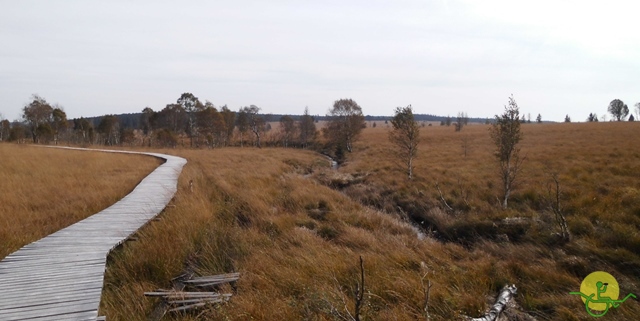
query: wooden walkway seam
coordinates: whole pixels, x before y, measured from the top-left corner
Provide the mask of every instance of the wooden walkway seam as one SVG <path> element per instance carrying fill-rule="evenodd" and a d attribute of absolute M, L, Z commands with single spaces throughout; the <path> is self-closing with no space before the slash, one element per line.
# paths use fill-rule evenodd
<path fill-rule="evenodd" d="M 100 212 L 28 245 L 9 255 L 0 262 L 0 321 L 19 320 L 49 320 L 53 321 L 66 320 L 97 320 L 107 256 L 112 249 L 121 244 L 141 227 L 160 213 L 175 195 L 179 176 L 183 167 L 187 161 L 180 157 L 156 153 L 87 149 L 64 147 L 56 147 L 79 150 L 146 155 L 164 159 L 163 163 L 141 181 L 132 192 L 116 203 Z"/>

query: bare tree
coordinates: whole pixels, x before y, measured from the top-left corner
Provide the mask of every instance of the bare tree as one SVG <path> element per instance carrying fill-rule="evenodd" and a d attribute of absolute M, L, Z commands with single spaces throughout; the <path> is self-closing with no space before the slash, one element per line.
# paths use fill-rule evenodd
<path fill-rule="evenodd" d="M 389 139 L 396 147 L 397 151 L 396 155 L 406 167 L 409 180 L 413 178 L 413 172 L 414 166 L 413 161 L 417 155 L 420 132 L 418 123 L 415 121 L 411 105 L 405 107 L 397 107 L 395 110 L 395 115 L 391 121 L 393 127 L 389 134 Z"/>
<path fill-rule="evenodd" d="M 327 125 L 323 130 L 324 135 L 335 149 L 337 155 L 343 149 L 352 153 L 353 144 L 365 126 L 364 118 L 361 107 L 352 99 L 341 99 L 334 102 L 333 108 L 328 113 L 329 121 Z"/>
<path fill-rule="evenodd" d="M 516 179 L 521 169 L 521 166 L 524 159 L 519 156 L 520 150 L 518 144 L 522 138 L 522 134 L 520 128 L 519 109 L 513 95 L 509 99 L 508 106 L 505 106 L 505 112 L 501 115 L 495 115 L 495 122 L 490 129 L 490 135 L 496 147 L 494 154 L 498 161 L 499 165 L 499 170 L 503 188 L 503 197 L 502 204 L 503 208 L 507 208 L 508 203 L 508 199 L 513 190 Z"/>
<path fill-rule="evenodd" d="M 554 214 L 555 220 L 557 224 L 561 231 L 560 236 L 564 242 L 568 242 L 571 240 L 571 236 L 563 210 L 561 204 L 562 193 L 561 191 L 559 178 L 557 173 L 550 173 L 553 183 L 548 186 L 548 200 L 549 208 Z"/>
<path fill-rule="evenodd" d="M 463 112 L 458 112 L 456 119 L 455 127 L 455 131 L 461 131 L 464 125 L 465 126 L 466 126 L 468 122 L 468 116 Z"/>

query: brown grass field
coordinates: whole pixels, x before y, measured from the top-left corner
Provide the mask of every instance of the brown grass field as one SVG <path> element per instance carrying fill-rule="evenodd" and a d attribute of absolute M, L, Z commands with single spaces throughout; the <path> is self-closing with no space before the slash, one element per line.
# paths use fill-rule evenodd
<path fill-rule="evenodd" d="M 0 245 L 0 260 L 21 247 L 74 223 L 111 205 L 131 191 L 139 181 L 159 165 L 159 161 L 149 157 L 93 152 L 74 151 L 10 144 L 0 144 Z"/>
<path fill-rule="evenodd" d="M 160 151 L 189 159 L 180 178 L 178 194 L 160 218 L 139 231 L 136 242 L 127 242 L 110 256 L 100 311 L 110 320 L 146 320 L 158 301 L 141 295 L 146 291 L 171 287 L 171 279 L 186 272 L 207 275 L 239 271 L 242 277 L 234 286 L 223 289 L 235 293 L 228 303 L 188 313 L 167 315 L 163 320 L 338 320 L 354 307 L 353 293 L 359 274 L 358 257 L 363 256 L 366 277 L 363 316 L 367 320 L 425 320 L 423 282 L 431 281 L 429 310 L 430 320 L 453 320 L 482 315 L 505 283 L 517 285 L 516 308 L 540 320 L 591 320 L 579 298 L 568 293 L 579 290 L 582 279 L 592 271 L 608 271 L 620 282 L 620 294 L 639 293 L 640 275 L 640 139 L 638 123 L 523 124 L 522 153 L 526 158 L 519 183 L 506 210 L 499 207 L 500 183 L 486 125 L 471 125 L 456 133 L 452 127 L 423 127 L 415 180 L 409 181 L 395 160 L 385 125 L 378 123 L 378 128 L 366 128 L 346 164 L 336 172 L 329 169 L 327 160 L 311 151 L 277 148 L 227 148 L 212 150 L 177 149 Z M 547 206 L 550 173 L 558 174 L 562 190 L 562 207 L 574 239 L 565 244 L 554 235 L 559 231 Z M 640 310 L 638 300 L 629 300 L 606 315 L 609 320 L 637 320 Z M 445 211 L 436 182 L 453 211 Z M 422 238 L 411 222 L 425 231 Z M 194 182 L 193 193 L 187 188 L 190 180 Z M 465 158 L 462 141 L 467 141 Z"/>

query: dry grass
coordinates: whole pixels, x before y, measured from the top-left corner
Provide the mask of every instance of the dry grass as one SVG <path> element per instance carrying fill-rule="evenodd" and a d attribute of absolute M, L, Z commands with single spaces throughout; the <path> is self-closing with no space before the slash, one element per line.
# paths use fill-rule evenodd
<path fill-rule="evenodd" d="M 517 189 L 510 201 L 510 210 L 504 211 L 499 208 L 500 183 L 487 126 L 479 125 L 465 127 L 461 133 L 455 133 L 452 127 L 426 127 L 422 129 L 423 140 L 416 170 L 417 179 L 410 183 L 403 175 L 403 170 L 388 152 L 392 147 L 386 139 L 388 128 L 368 128 L 351 159 L 341 172 L 367 177 L 364 183 L 350 186 L 343 190 L 354 198 L 394 213 L 398 207 L 425 223 L 425 227 L 438 231 L 440 239 L 463 244 L 471 251 L 488 252 L 488 261 L 495 262 L 500 279 L 488 274 L 479 274 L 487 283 L 512 282 L 520 285 L 519 303 L 534 315 L 552 319 L 586 318 L 575 299 L 567 295 L 588 273 L 598 270 L 608 271 L 619 279 L 623 293 L 636 291 L 640 275 L 640 148 L 639 123 L 528 124 L 523 126 L 522 154 L 526 159 Z M 563 209 L 574 237 L 572 242 L 563 245 L 555 234 L 559 231 L 548 208 L 550 173 L 557 173 L 561 184 Z M 617 319 L 634 319 L 640 310 L 636 303 L 611 313 Z M 438 181 L 445 200 L 454 209 L 453 213 L 444 213 L 444 204 L 434 183 Z M 463 149 L 464 139 L 468 142 L 466 158 Z"/>
<path fill-rule="evenodd" d="M 0 259 L 25 245 L 74 223 L 111 205 L 132 190 L 139 181 L 159 165 L 159 161 L 149 157 L 139 156 L 63 150 L 8 144 L 0 144 L 0 223 Z"/>
<path fill-rule="evenodd" d="M 637 124 L 621 123 L 524 125 L 523 154 L 527 156 L 519 187 L 511 200 L 509 210 L 501 210 L 496 197 L 501 193 L 486 125 L 467 126 L 458 134 L 450 127 L 425 127 L 415 181 L 408 181 L 392 157 L 384 124 L 374 128 L 367 128 L 345 166 L 337 174 L 328 169 L 328 161 L 310 152 L 285 149 L 230 148 L 214 150 L 163 150 L 189 159 L 180 178 L 178 195 L 159 219 L 141 229 L 135 242 L 128 242 L 111 256 L 100 310 L 111 320 L 145 320 L 157 302 L 142 295 L 144 291 L 170 287 L 172 278 L 186 272 L 205 275 L 239 271 L 242 276 L 235 286 L 227 289 L 235 294 L 229 303 L 187 314 L 169 315 L 168 320 L 335 320 L 347 310 L 354 311 L 353 289 L 358 276 L 358 256 L 364 256 L 367 288 L 364 316 L 369 320 L 424 320 L 421 278 L 425 272 L 432 283 L 430 308 L 431 320 L 455 320 L 463 315 L 480 316 L 502 285 L 515 282 L 519 289 L 516 301 L 521 308 L 541 320 L 590 320 L 579 299 L 567 293 L 578 290 L 582 279 L 593 270 L 610 271 L 619 281 L 622 293 L 638 292 L 640 205 L 639 159 Z M 545 204 L 549 172 L 557 172 L 564 191 L 563 205 L 574 240 L 564 245 L 554 234 L 557 230 Z M 640 311 L 637 301 L 629 301 L 607 314 L 613 320 L 635 320 Z M 414 227 L 402 220 L 409 215 L 431 233 L 429 237 L 419 238 Z M 436 180 L 453 212 L 446 212 L 435 186 Z M 462 141 L 465 136 L 469 143 L 467 157 L 463 157 Z M 188 181 L 194 180 L 194 192 L 189 192 Z"/>
<path fill-rule="evenodd" d="M 413 320 L 420 314 L 421 304 L 420 278 L 423 272 L 420 262 L 425 262 L 434 280 L 443 278 L 441 271 L 452 267 L 442 266 L 437 262 L 449 262 L 450 251 L 461 251 L 458 245 L 444 245 L 431 240 L 419 240 L 414 229 L 388 215 L 365 208 L 340 193 L 319 184 L 304 175 L 328 166 L 328 162 L 312 153 L 279 149 L 225 149 L 214 151 L 178 151 L 190 160 L 181 176 L 180 189 L 173 206 L 167 209 L 161 221 L 153 223 L 139 233 L 139 241 L 126 244 L 114 257 L 107 273 L 102 310 L 110 320 L 144 320 L 155 302 L 141 295 L 143 291 L 169 287 L 171 278 L 190 270 L 202 275 L 239 271 L 242 275 L 231 302 L 221 307 L 203 311 L 199 318 L 244 320 L 305 319 L 331 320 L 335 318 L 332 309 L 345 313 L 345 304 L 353 311 L 352 293 L 358 270 L 358 255 L 364 256 L 368 287 L 366 313 L 370 318 L 381 319 Z M 442 306 L 440 314 L 450 318 L 457 313 L 453 306 Z M 176 315 L 175 319 L 185 320 L 196 319 L 196 315 Z M 194 180 L 195 193 L 188 192 L 188 180 Z M 447 290 L 434 290 L 436 301 L 439 293 Z"/>
<path fill-rule="evenodd" d="M 459 134 L 451 128 L 425 127 L 416 180 L 409 182 L 391 156 L 384 126 L 366 129 L 348 163 L 337 174 L 328 169 L 327 161 L 311 153 L 297 150 L 236 148 L 202 151 L 168 150 L 190 159 L 180 179 L 180 191 L 160 222 L 154 222 L 140 232 L 139 241 L 127 243 L 114 257 L 108 271 L 101 310 L 112 320 L 145 320 L 156 302 L 142 296 L 142 292 L 171 286 L 170 279 L 189 270 L 201 275 L 238 271 L 242 273 L 229 303 L 191 313 L 165 317 L 171 320 L 221 319 L 228 320 L 335 320 L 347 310 L 354 311 L 353 289 L 358 275 L 357 256 L 364 256 L 367 282 L 365 317 L 371 320 L 424 320 L 421 278 L 426 271 L 432 283 L 430 309 L 432 320 L 457 320 L 463 315 L 479 316 L 502 286 L 513 282 L 520 288 L 516 301 L 527 312 L 541 320 L 589 320 L 580 301 L 567 293 L 577 290 L 584 275 L 596 270 L 608 271 L 618 278 L 623 292 L 637 291 L 638 271 L 637 237 L 639 205 L 637 172 L 639 164 L 635 124 L 524 125 L 523 152 L 527 157 L 521 183 L 507 211 L 501 210 L 496 199 L 499 187 L 486 126 L 468 126 Z M 548 179 L 545 172 L 558 171 L 565 192 L 563 202 L 574 240 L 564 245 L 553 236 L 556 231 L 544 201 Z M 441 232 L 419 239 L 414 228 L 400 219 L 404 214 L 414 214 L 426 221 L 423 227 Z M 608 313 L 617 320 L 635 320 L 640 310 L 635 300 Z M 456 211 L 445 213 L 434 183 L 439 181 L 445 198 Z M 467 157 L 462 157 L 461 137 L 471 141 Z M 195 192 L 188 192 L 187 181 L 195 181 Z M 620 137 L 630 138 L 622 145 Z"/>

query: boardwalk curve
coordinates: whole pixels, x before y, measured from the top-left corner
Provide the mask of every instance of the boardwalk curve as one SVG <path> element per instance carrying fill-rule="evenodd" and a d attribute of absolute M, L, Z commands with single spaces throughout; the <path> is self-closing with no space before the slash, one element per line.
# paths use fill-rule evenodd
<path fill-rule="evenodd" d="M 110 207 L 79 222 L 23 247 L 0 261 L 0 320 L 97 320 L 98 311 L 108 253 L 163 210 L 177 191 L 177 181 L 186 160 L 175 156 L 153 153 L 101 150 L 89 150 L 95 151 L 140 154 L 158 157 L 166 161 L 141 181 L 132 192 Z"/>

